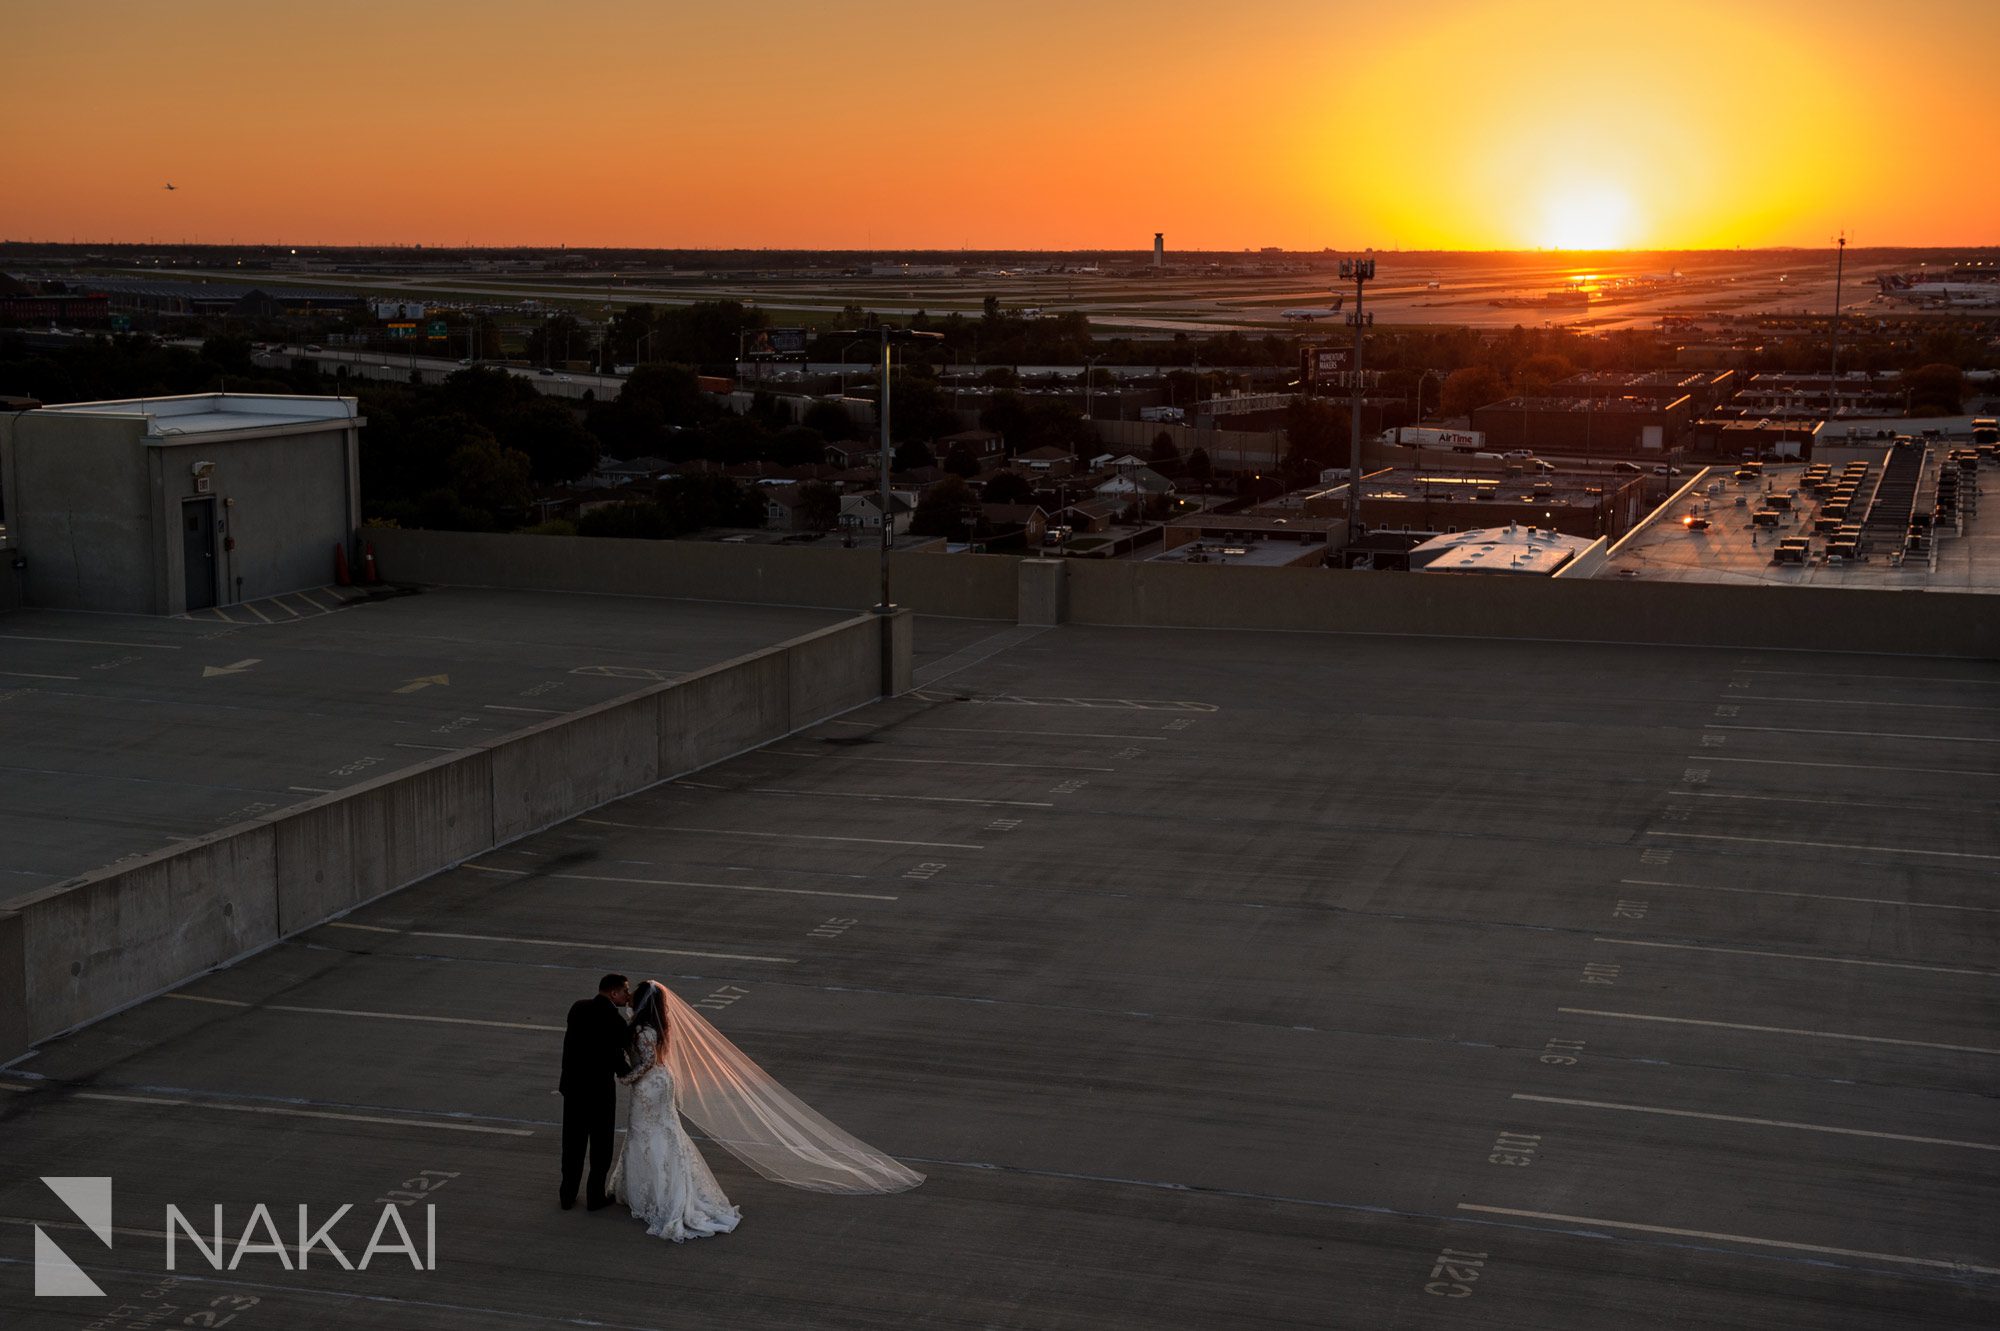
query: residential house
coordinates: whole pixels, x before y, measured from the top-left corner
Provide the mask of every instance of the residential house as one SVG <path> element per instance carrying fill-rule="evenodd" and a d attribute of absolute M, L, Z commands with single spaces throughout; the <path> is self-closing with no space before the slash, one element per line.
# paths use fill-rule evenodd
<path fill-rule="evenodd" d="M 878 537 L 882 526 L 882 511 L 879 493 L 863 492 L 841 496 L 839 527 L 844 532 L 870 531 Z M 908 533 L 914 510 L 914 501 L 908 496 L 892 491 L 889 498 L 890 529 L 893 536 Z"/>
<path fill-rule="evenodd" d="M 1072 451 L 1053 446 L 1043 446 L 1021 454 L 1016 460 L 1016 464 L 1026 470 L 1051 478 L 1071 475 L 1077 468 L 1079 461 Z"/>
<path fill-rule="evenodd" d="M 933 451 L 941 463 L 954 452 L 964 450 L 984 471 L 999 465 L 1006 457 L 1004 436 L 997 432 L 981 429 L 971 429 L 939 437 L 933 441 Z"/>
<path fill-rule="evenodd" d="M 981 504 L 980 509 L 980 524 L 979 539 L 991 550 L 1003 550 L 1023 546 L 1036 550 L 1042 545 L 1050 516 L 1041 506 L 1033 504 Z"/>

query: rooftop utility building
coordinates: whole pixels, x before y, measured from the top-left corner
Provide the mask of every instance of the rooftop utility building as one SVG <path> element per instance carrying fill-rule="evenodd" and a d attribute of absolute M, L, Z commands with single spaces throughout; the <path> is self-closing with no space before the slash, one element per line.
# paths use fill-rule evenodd
<path fill-rule="evenodd" d="M 358 521 L 358 439 L 362 421 L 353 398 L 216 393 L 58 405 L 0 417 L 0 518 L 25 603 L 44 607 L 171 615 L 328 583 L 336 546 L 350 542 Z"/>

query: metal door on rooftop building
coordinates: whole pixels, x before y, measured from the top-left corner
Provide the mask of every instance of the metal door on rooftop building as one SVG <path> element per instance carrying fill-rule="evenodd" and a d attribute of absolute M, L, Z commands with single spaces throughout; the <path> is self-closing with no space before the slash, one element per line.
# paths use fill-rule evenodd
<path fill-rule="evenodd" d="M 215 506 L 212 498 L 183 501 L 183 518 L 185 599 L 184 612 L 216 606 L 216 573 Z"/>

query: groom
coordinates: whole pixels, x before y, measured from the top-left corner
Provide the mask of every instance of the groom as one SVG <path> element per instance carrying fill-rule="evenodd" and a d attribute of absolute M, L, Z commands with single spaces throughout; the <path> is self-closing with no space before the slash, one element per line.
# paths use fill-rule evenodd
<path fill-rule="evenodd" d="M 628 1026 L 620 1010 L 633 1002 L 626 977 L 613 973 L 601 978 L 597 997 L 577 1001 L 569 1011 L 563 1048 L 560 1092 L 564 1098 L 560 1204 L 565 1211 L 574 1207 L 588 1147 L 590 1169 L 587 1190 L 587 1209 L 595 1211 L 611 1203 L 604 1190 L 611 1162 L 615 1126 L 617 1078 L 630 1070 L 626 1050 Z"/>

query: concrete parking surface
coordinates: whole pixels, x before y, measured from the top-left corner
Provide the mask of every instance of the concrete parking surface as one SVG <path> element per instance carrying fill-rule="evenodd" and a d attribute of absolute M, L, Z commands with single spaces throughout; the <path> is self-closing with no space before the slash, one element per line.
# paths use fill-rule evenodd
<path fill-rule="evenodd" d="M 510 591 L 445 589 L 340 605 L 330 593 L 288 598 L 175 619 L 32 609 L 0 615 L 0 876 L 0 903 L 129 855 L 143 853 L 747 653 L 851 617 L 841 611 Z M 948 652 L 959 629 L 941 622 L 927 637 Z"/>
<path fill-rule="evenodd" d="M 10 1328 L 83 1328 L 117 1305 L 150 1324 L 290 1328 L 698 1327 L 1987 1328 L 2000 1323 L 2000 1137 L 1991 1108 L 1999 1082 L 2000 668 L 1961 662 L 1688 649 L 931 623 L 917 691 L 599 810 L 452 870 L 42 1049 L 0 1076 L 0 1304 Z M 745 1221 L 735 1235 L 673 1247 L 622 1214 L 556 1210 L 556 1068 L 564 1008 L 608 968 L 665 979 L 808 1103 L 930 1176 L 915 1193 L 863 1200 L 786 1191 L 707 1151 Z M 232 1244 L 255 1202 L 272 1206 L 286 1244 L 300 1203 L 322 1219 L 351 1202 L 350 1258 L 385 1200 L 436 1205 L 437 1269 L 382 1258 L 366 1273 L 254 1254 L 222 1273 L 189 1256 L 161 1275 L 164 1206 L 204 1217 L 222 1203 Z M 438 669 L 486 682 L 414 725 L 434 726 L 611 655 L 536 642 L 517 664 L 488 635 L 434 629 L 443 665 L 396 638 L 321 648 L 374 735 L 395 734 L 398 680 Z M 27 1293 L 37 1223 L 103 1286 L 109 1298 L 58 1304 Z M 35 1176 L 112 1175 L 118 1227 L 107 1249 Z M 162 633 L 174 663 L 129 662 L 197 688 L 191 665 L 274 652 Z M 667 631 L 631 656 L 683 670 Z M 215 682 L 255 701 L 257 673 Z"/>

